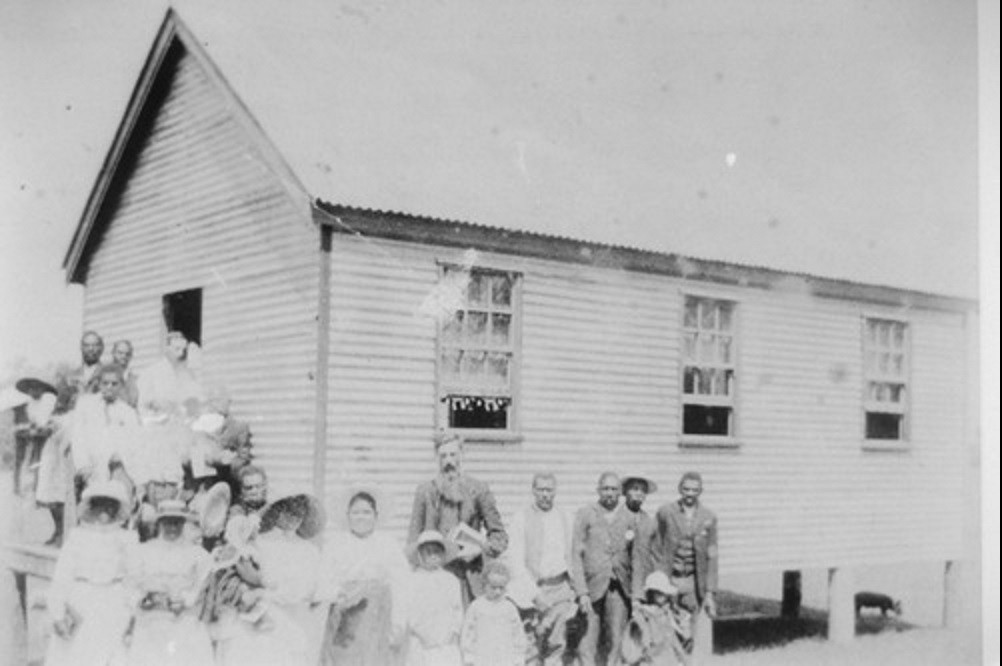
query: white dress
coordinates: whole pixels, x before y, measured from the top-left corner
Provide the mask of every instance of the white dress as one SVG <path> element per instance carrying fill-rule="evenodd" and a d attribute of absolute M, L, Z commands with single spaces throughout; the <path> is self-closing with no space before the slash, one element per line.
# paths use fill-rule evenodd
<path fill-rule="evenodd" d="M 271 666 L 278 663 L 284 666 L 314 666 L 318 662 L 323 616 L 313 605 L 316 596 L 320 562 L 320 552 L 316 545 L 293 534 L 287 535 L 276 529 L 257 536 L 255 549 L 264 585 L 264 615 L 254 622 L 239 618 L 227 618 L 225 632 L 217 646 L 217 663 L 221 666 Z"/>
<path fill-rule="evenodd" d="M 407 634 L 407 657 L 406 662 L 408 666 L 458 666 L 462 664 L 459 642 L 463 619 L 462 596 L 459 580 L 453 575 L 441 569 L 430 571 L 418 568 L 407 579 L 398 618 Z"/>
<path fill-rule="evenodd" d="M 322 663 L 326 665 L 347 664 L 377 664 L 381 666 L 393 662 L 395 655 L 391 649 L 392 607 L 400 599 L 400 588 L 410 571 L 402 547 L 391 536 L 375 531 L 362 539 L 348 530 L 329 534 L 322 552 L 321 575 L 318 596 L 324 603 L 322 611 L 326 613 L 332 601 L 340 601 L 330 610 L 322 646 Z"/>
<path fill-rule="evenodd" d="M 126 581 L 128 559 L 137 542 L 136 534 L 114 525 L 93 525 L 83 524 L 70 532 L 60 552 L 48 593 L 48 611 L 53 622 L 62 620 L 68 612 L 78 617 L 77 627 L 69 637 L 63 638 L 53 632 L 50 637 L 45 660 L 46 666 L 99 666 L 124 663 L 125 653 L 124 637 L 131 619 L 135 598 Z"/>
<path fill-rule="evenodd" d="M 158 538 L 140 545 L 130 559 L 129 578 L 140 602 L 148 593 L 162 593 L 183 600 L 184 610 L 176 614 L 171 610 L 160 605 L 148 609 L 138 608 L 128 655 L 128 663 L 132 666 L 213 666 L 214 653 L 207 625 L 199 620 L 197 611 L 194 606 L 201 588 L 212 565 L 212 558 L 205 550 L 182 539 L 175 542 L 168 542 Z"/>

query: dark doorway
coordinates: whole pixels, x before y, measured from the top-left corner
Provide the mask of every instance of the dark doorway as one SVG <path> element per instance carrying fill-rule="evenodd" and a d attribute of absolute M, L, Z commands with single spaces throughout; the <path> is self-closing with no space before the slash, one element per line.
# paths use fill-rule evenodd
<path fill-rule="evenodd" d="M 164 295 L 162 301 L 163 318 L 167 331 L 179 331 L 184 334 L 187 340 L 202 346 L 202 289 L 197 288 Z"/>

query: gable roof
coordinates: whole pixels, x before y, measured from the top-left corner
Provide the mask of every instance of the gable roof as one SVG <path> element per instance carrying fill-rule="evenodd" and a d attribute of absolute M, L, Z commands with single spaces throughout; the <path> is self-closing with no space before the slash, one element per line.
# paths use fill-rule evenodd
<path fill-rule="evenodd" d="M 674 7 L 639 15 L 626 3 L 521 3 L 442 2 L 417 6 L 392 2 L 360 9 L 324 2 L 289 5 L 262 0 L 249 17 L 238 3 L 181 1 L 192 33 L 169 11 L 157 40 L 171 34 L 205 62 L 275 156 L 293 191 L 357 208 L 420 212 L 435 219 L 474 220 L 489 227 L 718 260 L 921 291 L 941 291 L 943 273 L 957 266 L 933 256 L 916 272 L 901 222 L 920 225 L 945 248 L 975 222 L 973 197 L 941 196 L 951 184 L 932 182 L 928 164 L 937 160 L 931 132 L 901 116 L 944 82 L 935 76 L 909 83 L 907 94 L 882 87 L 884 107 L 856 109 L 847 101 L 886 84 L 886 72 L 872 67 L 843 71 L 839 11 L 821 11 L 817 31 L 800 33 L 795 1 L 777 8 L 767 22 L 742 4 L 725 1 L 711 15 Z M 102 195 L 100 176 L 67 256 L 68 277 L 76 279 Z M 805 66 L 782 81 L 779 71 L 789 43 L 808 49 Z M 909 55 L 875 44 L 871 54 L 902 68 Z M 750 59 L 740 45 L 766 44 Z M 874 132 L 886 132 L 886 144 L 872 145 Z M 784 109 L 774 99 L 793 99 Z M 102 176 L 116 165 L 106 160 Z M 818 82 L 819 73 L 837 79 Z M 812 156 L 809 145 L 825 149 Z"/>
<path fill-rule="evenodd" d="M 182 51 L 196 59 L 215 86 L 224 96 L 235 118 L 244 128 L 270 167 L 292 196 L 303 200 L 304 206 L 308 205 L 309 198 L 302 184 L 226 81 L 203 47 L 173 9 L 169 8 L 158 31 L 92 189 L 63 261 L 68 282 L 83 282 L 86 273 L 88 256 L 100 238 L 106 205 L 126 174 L 124 164 L 130 151 L 135 151 L 143 136 L 143 128 L 155 111 L 154 92 L 158 87 L 166 85 L 171 73 L 170 60 Z"/>

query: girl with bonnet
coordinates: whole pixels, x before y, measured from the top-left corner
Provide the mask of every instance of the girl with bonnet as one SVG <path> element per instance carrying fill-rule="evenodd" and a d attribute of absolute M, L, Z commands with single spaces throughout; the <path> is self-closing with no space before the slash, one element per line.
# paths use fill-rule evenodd
<path fill-rule="evenodd" d="M 130 560 L 130 581 L 138 597 L 138 608 L 128 655 L 128 663 L 133 666 L 212 666 L 214 661 L 212 644 L 207 625 L 200 621 L 195 608 L 198 595 L 212 567 L 212 559 L 209 553 L 185 537 L 185 526 L 196 520 L 181 500 L 163 500 L 158 507 L 155 526 L 157 537 L 140 545 Z"/>
<path fill-rule="evenodd" d="M 132 594 L 126 583 L 128 555 L 136 545 L 136 534 L 123 528 L 131 502 L 124 485 L 114 479 L 92 483 L 83 491 L 80 509 L 80 525 L 71 531 L 60 552 L 49 589 L 47 606 L 52 622 L 52 636 L 49 642 L 45 662 L 47 666 L 103 665 L 118 662 L 124 657 L 124 640 L 132 615 Z"/>

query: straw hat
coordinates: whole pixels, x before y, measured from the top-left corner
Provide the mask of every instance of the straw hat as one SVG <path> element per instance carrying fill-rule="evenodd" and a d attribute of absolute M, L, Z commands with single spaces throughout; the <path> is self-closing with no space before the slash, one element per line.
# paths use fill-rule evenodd
<path fill-rule="evenodd" d="M 119 506 L 117 514 L 114 518 L 114 522 L 119 522 L 125 519 L 131 507 L 131 501 L 128 491 L 120 481 L 114 480 L 100 481 L 89 484 L 82 493 L 80 512 L 82 516 L 87 516 L 92 512 L 91 502 L 97 498 L 103 498 L 115 500 Z"/>
<path fill-rule="evenodd" d="M 158 505 L 155 520 L 158 524 L 162 520 L 174 518 L 182 519 L 186 521 L 195 519 L 195 516 L 189 512 L 187 507 L 183 501 L 179 500 L 163 500 Z"/>
<path fill-rule="evenodd" d="M 654 481 L 640 474 L 633 474 L 622 477 L 621 485 L 624 495 L 626 489 L 630 484 L 638 482 L 645 484 L 645 494 L 651 494 L 657 492 L 658 486 Z"/>
<path fill-rule="evenodd" d="M 285 497 L 274 502 L 264 511 L 261 520 L 261 532 L 267 532 L 275 527 L 281 515 L 288 512 L 297 515 L 302 515 L 302 523 L 297 530 L 297 534 L 304 539 L 311 539 L 322 531 L 326 523 L 326 515 L 319 501 L 311 495 L 305 494 L 300 494 Z"/>
<path fill-rule="evenodd" d="M 678 589 L 671 583 L 667 574 L 662 571 L 656 571 L 648 575 L 645 581 L 645 591 L 655 591 L 670 596 L 678 593 Z"/>
<path fill-rule="evenodd" d="M 31 377 L 27 377 L 18 380 L 15 385 L 16 390 L 29 395 L 36 391 L 43 393 L 51 393 L 54 395 L 58 394 L 57 389 L 49 383 L 37 378 Z"/>
<path fill-rule="evenodd" d="M 204 536 L 211 538 L 217 536 L 222 533 L 225 527 L 232 498 L 229 485 L 224 482 L 217 482 L 205 492 L 195 496 L 190 503 L 190 508 L 198 517 Z"/>

